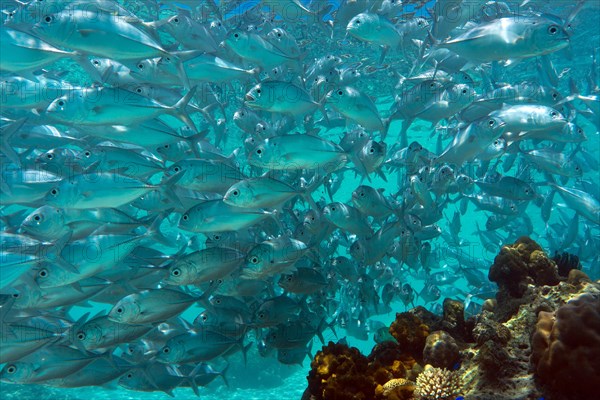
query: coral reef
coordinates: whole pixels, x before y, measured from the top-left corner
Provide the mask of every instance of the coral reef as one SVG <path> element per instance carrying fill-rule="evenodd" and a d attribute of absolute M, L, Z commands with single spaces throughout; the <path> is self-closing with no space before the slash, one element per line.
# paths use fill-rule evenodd
<path fill-rule="evenodd" d="M 496 257 L 493 264 L 490 268 L 489 275 L 489 280 L 498 284 L 501 292 L 505 291 L 512 297 L 521 298 L 526 290 L 528 284 L 543 285 L 548 285 L 552 286 L 558 284 L 560 280 L 556 263 L 546 255 L 540 246 L 534 241 L 527 237 L 521 237 L 512 245 L 507 245 L 502 247 L 500 252 Z"/>
<path fill-rule="evenodd" d="M 381 389 L 382 390 L 381 395 L 385 398 L 390 400 L 394 400 L 407 399 L 412 398 L 412 395 L 415 389 L 415 383 L 409 380 L 401 378 L 397 378 L 389 381 L 384 384 Z"/>
<path fill-rule="evenodd" d="M 369 365 L 367 358 L 358 349 L 342 344 L 331 342 L 316 354 L 311 364 L 311 370 L 307 378 L 310 392 L 315 399 L 342 400 L 350 399 L 359 400 L 372 398 L 376 386 L 372 376 L 367 373 Z"/>
<path fill-rule="evenodd" d="M 444 368 L 452 368 L 460 359 L 459 347 L 455 339 L 448 333 L 444 331 L 435 331 L 427 337 L 425 346 L 423 352 L 423 359 L 425 363 L 430 364 L 435 367 Z"/>
<path fill-rule="evenodd" d="M 402 350 L 406 352 L 418 360 L 422 360 L 422 354 L 426 339 L 429 334 L 429 327 L 418 317 L 412 313 L 408 312 L 398 313 L 397 312 L 395 321 L 393 321 L 389 329 L 390 334 L 397 340 Z"/>
<path fill-rule="evenodd" d="M 536 372 L 536 376 L 541 383 L 547 386 L 554 392 L 573 396 L 577 398 L 591 398 L 597 396 L 600 391 L 600 324 L 600 296 L 596 294 L 585 293 L 563 305 L 554 313 L 546 312 L 539 312 L 535 333 L 532 338 L 532 351 L 531 360 Z M 577 382 L 577 385 L 565 385 L 564 382 Z"/>
<path fill-rule="evenodd" d="M 573 257 L 563 254 L 557 262 L 549 258 L 537 243 L 528 238 L 521 238 L 514 244 L 503 247 L 490 268 L 489 278 L 499 284 L 496 299 L 486 301 L 480 313 L 465 320 L 463 303 L 448 299 L 444 301 L 443 316 L 438 316 L 421 307 L 397 314 L 388 331 L 397 340 L 378 343 L 367 357 L 344 345 L 330 343 L 317 354 L 311 365 L 308 393 L 315 399 L 435 400 L 454 399 L 459 395 L 467 399 L 522 400 L 565 400 L 595 398 L 600 391 L 600 305 L 600 282 L 592 282 Z"/>
<path fill-rule="evenodd" d="M 461 385 L 461 378 L 458 372 L 445 369 L 426 366 L 424 372 L 417 376 L 415 394 L 416 398 L 420 400 L 454 400 L 460 393 Z"/>

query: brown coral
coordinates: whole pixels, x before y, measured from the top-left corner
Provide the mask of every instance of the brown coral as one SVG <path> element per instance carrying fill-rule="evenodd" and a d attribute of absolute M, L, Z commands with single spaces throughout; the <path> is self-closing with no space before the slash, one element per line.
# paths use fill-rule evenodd
<path fill-rule="evenodd" d="M 553 393 L 560 393 L 571 398 L 594 398 L 600 391 L 600 382 L 598 378 L 600 374 L 600 296 L 586 293 L 570 301 L 559 308 L 555 313 L 543 312 L 539 313 L 535 332 L 532 338 L 532 350 L 531 363 L 535 367 L 536 377 L 551 389 Z"/>
<path fill-rule="evenodd" d="M 397 313 L 395 321 L 391 325 L 389 329 L 390 334 L 397 340 L 403 352 L 409 354 L 419 361 L 422 357 L 422 354 L 426 339 L 429 334 L 429 328 L 420 318 L 409 312 L 405 312 L 403 313 Z"/>
<path fill-rule="evenodd" d="M 425 370 L 417 377 L 415 393 L 417 399 L 424 400 L 454 400 L 455 397 L 460 394 L 462 385 L 460 375 L 455 371 L 427 366 L 426 366 Z"/>
<path fill-rule="evenodd" d="M 373 398 L 376 386 L 372 376 L 368 372 L 369 364 L 367 358 L 357 349 L 346 345 L 329 342 L 323 349 L 316 354 L 311 364 L 311 370 L 307 378 L 310 392 L 315 399 L 340 400 L 364 400 Z"/>
<path fill-rule="evenodd" d="M 434 367 L 447 368 L 452 368 L 460 359 L 459 349 L 456 340 L 451 335 L 444 331 L 435 331 L 427 337 L 425 346 L 423 352 L 423 359 L 425 363 L 433 365 Z"/>
<path fill-rule="evenodd" d="M 489 280 L 498 284 L 501 291 L 505 291 L 512 297 L 522 297 L 527 288 L 527 284 L 546 285 L 554 286 L 558 284 L 560 280 L 555 262 L 547 256 L 536 242 L 527 237 L 521 237 L 512 245 L 503 246 L 500 252 L 496 257 L 493 264 L 490 268 L 489 275 Z"/>

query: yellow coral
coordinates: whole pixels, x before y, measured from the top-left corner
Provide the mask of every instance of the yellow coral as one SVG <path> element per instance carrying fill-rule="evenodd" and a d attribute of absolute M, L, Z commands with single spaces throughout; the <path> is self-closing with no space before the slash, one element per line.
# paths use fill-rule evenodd
<path fill-rule="evenodd" d="M 400 388 L 412 391 L 415 387 L 415 383 L 406 379 L 400 378 L 395 378 L 397 379 L 392 379 L 383 385 L 383 395 L 387 397 L 390 393 L 394 391 L 398 388 Z"/>

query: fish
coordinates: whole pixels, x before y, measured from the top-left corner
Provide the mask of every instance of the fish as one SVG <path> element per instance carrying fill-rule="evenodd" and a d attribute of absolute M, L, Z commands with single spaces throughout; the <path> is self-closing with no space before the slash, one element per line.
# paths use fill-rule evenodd
<path fill-rule="evenodd" d="M 437 45 L 448 49 L 472 61 L 482 62 L 497 61 L 506 61 L 543 55 L 552 53 L 568 46 L 570 36 L 563 26 L 552 19 L 541 16 L 524 16 L 517 18 L 508 17 L 500 18 L 484 23 L 479 24 L 459 35 Z"/>
<path fill-rule="evenodd" d="M 277 397 L 301 397 L 294 387 L 283 395 L 275 385 L 296 380 L 327 342 L 363 347 L 391 340 L 387 324 L 396 313 L 420 310 L 441 316 L 446 297 L 462 302 L 468 317 L 479 318 L 486 300 L 496 298 L 499 288 L 488 280 L 487 271 L 501 248 L 523 236 L 531 237 L 560 263 L 578 267 L 594 281 L 600 277 L 599 240 L 598 129 L 600 125 L 597 36 L 598 9 L 589 0 L 566 6 L 540 0 L 514 5 L 498 1 L 344 0 L 340 2 L 208 0 L 22 2 L 11 0 L 3 4 L 0 52 L 0 330 L 0 380 L 6 397 L 39 398 L 40 387 L 49 397 L 103 396 L 109 387 L 113 398 L 147 393 L 183 397 L 214 392 L 227 398 L 246 367 L 246 397 L 265 396 L 258 381 L 271 385 Z"/>
<path fill-rule="evenodd" d="M 146 290 L 126 296 L 116 303 L 108 313 L 108 320 L 119 323 L 131 325 L 148 324 L 165 321 L 171 317 L 177 315 L 199 300 L 198 298 L 177 290 L 167 289 L 156 289 L 152 290 Z"/>

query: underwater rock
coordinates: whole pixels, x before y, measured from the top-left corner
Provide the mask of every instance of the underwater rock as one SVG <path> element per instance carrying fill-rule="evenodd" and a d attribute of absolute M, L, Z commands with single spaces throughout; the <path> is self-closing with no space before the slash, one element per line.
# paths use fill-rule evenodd
<path fill-rule="evenodd" d="M 600 296 L 596 294 L 585 293 L 563 305 L 554 313 L 544 312 L 539 313 L 535 332 L 532 338 L 532 350 L 531 361 L 535 369 L 536 378 L 551 389 L 552 393 L 559 393 L 572 398 L 592 398 L 597 396 L 600 391 L 600 324 Z M 575 384 L 564 384 L 568 382 Z"/>
<path fill-rule="evenodd" d="M 461 392 L 462 385 L 460 376 L 458 372 L 440 368 L 436 368 L 431 366 L 426 366 L 424 372 L 417 376 L 415 393 L 416 399 L 423 400 L 454 400 Z"/>
<path fill-rule="evenodd" d="M 488 383 L 492 382 L 497 383 L 499 388 L 502 388 L 504 384 L 504 378 L 514 373 L 515 369 L 513 359 L 503 345 L 493 340 L 487 340 L 481 347 L 477 355 L 477 362 L 482 373 Z"/>
<path fill-rule="evenodd" d="M 452 334 L 453 336 L 463 338 L 463 340 L 467 336 L 464 315 L 464 302 L 447 298 L 443 301 L 443 312 L 442 329 Z"/>
<path fill-rule="evenodd" d="M 376 385 L 372 377 L 368 372 L 369 366 L 368 359 L 357 348 L 338 343 L 330 342 L 317 353 L 311 363 L 311 369 L 308 375 L 308 387 L 314 399 L 340 400 L 345 399 L 365 400 L 373 398 Z"/>
<path fill-rule="evenodd" d="M 489 275 L 489 280 L 498 284 L 501 292 L 507 292 L 512 297 L 521 298 L 525 292 L 528 284 L 534 284 L 538 286 L 546 285 L 553 286 L 558 284 L 560 280 L 556 263 L 546 255 L 540 246 L 534 241 L 527 237 L 521 237 L 514 244 L 503 246 L 495 259 L 493 264 L 490 268 Z"/>
<path fill-rule="evenodd" d="M 429 327 L 417 316 L 410 312 L 406 312 L 402 313 L 397 313 L 395 321 L 393 321 L 389 329 L 390 334 L 397 340 L 402 350 L 418 360 L 422 360 L 422 354 L 426 339 L 429 334 Z"/>
<path fill-rule="evenodd" d="M 460 354 L 458 345 L 455 339 L 448 333 L 444 331 L 434 331 L 427 337 L 425 347 L 423 351 L 423 361 L 435 367 L 451 369 L 460 359 Z"/>
<path fill-rule="evenodd" d="M 478 316 L 478 320 L 473 330 L 473 337 L 478 345 L 482 345 L 488 341 L 492 341 L 504 345 L 510 340 L 511 336 L 510 330 L 500 323 L 499 323 L 493 319 L 494 314 L 488 311 L 484 311 Z"/>

